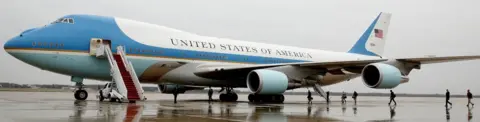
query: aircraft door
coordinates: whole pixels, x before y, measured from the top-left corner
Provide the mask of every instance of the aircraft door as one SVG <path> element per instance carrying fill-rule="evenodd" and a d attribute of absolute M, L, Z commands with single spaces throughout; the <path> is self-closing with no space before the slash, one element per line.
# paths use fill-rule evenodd
<path fill-rule="evenodd" d="M 106 45 L 108 45 L 111 49 L 111 41 L 109 40 L 97 38 L 92 38 L 90 42 L 90 46 L 89 49 L 90 47 L 89 54 L 92 56 L 96 56 L 98 52 L 99 53 L 102 53 L 98 55 L 103 55 L 104 52 L 101 50 L 103 50 L 103 46 Z"/>

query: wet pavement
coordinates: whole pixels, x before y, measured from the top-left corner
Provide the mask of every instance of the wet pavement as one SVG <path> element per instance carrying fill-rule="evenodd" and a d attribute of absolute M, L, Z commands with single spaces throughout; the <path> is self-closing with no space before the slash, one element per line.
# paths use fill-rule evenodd
<path fill-rule="evenodd" d="M 143 102 L 133 103 L 121 103 L 99 102 L 95 97 L 96 93 L 90 92 L 88 101 L 79 101 L 73 100 L 73 93 L 69 92 L 0 92 L 0 122 L 22 122 L 26 121 L 45 122 L 63 122 L 67 121 L 78 122 L 120 122 L 135 122 L 139 121 L 146 122 L 176 121 L 180 122 L 187 121 L 201 122 L 234 121 L 282 122 L 301 121 L 404 121 L 409 122 L 413 121 L 432 122 L 447 121 L 458 122 L 469 121 L 474 122 L 479 120 L 474 117 L 480 116 L 478 109 L 466 107 L 466 99 L 462 98 L 452 98 L 453 107 L 449 109 L 444 108 L 444 98 L 420 98 L 400 97 L 396 98 L 397 102 L 397 106 L 388 106 L 388 97 L 364 97 L 360 96 L 356 106 L 349 98 L 346 105 L 339 103 L 340 96 L 332 96 L 333 102 L 327 105 L 319 96 L 314 96 L 314 103 L 311 105 L 306 104 L 306 96 L 300 96 L 296 95 L 286 96 L 286 100 L 284 104 L 251 104 L 247 102 L 247 95 L 239 95 L 239 102 L 217 102 L 208 103 L 206 94 L 179 94 L 179 99 L 177 104 L 173 104 L 173 95 L 157 93 L 147 93 L 146 95 L 149 100 Z M 219 98 L 215 94 L 213 98 Z"/>

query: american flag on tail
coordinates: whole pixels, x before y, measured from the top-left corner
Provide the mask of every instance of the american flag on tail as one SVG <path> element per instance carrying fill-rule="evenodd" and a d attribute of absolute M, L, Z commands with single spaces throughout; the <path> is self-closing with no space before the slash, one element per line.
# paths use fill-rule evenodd
<path fill-rule="evenodd" d="M 379 29 L 374 29 L 375 37 L 383 39 L 383 30 Z"/>

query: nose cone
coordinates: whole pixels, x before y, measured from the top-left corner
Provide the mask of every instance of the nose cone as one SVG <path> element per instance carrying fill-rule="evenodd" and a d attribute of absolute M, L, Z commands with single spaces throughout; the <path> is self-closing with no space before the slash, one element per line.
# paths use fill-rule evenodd
<path fill-rule="evenodd" d="M 27 40 L 26 41 L 24 36 L 18 36 L 13 38 L 12 38 L 5 43 L 3 48 L 4 48 L 5 51 L 11 55 L 15 57 L 17 57 L 13 54 L 15 50 L 16 49 L 23 48 L 27 48 L 31 47 L 32 43 Z"/>
<path fill-rule="evenodd" d="M 29 38 L 32 33 L 34 33 L 34 31 L 38 30 L 37 28 L 33 28 L 24 31 L 17 36 L 7 41 L 4 45 L 4 50 L 10 53 L 9 51 L 10 49 L 19 48 L 31 48 L 31 41 L 28 41 L 32 39 L 30 38 Z"/>
<path fill-rule="evenodd" d="M 7 41 L 4 45 L 4 49 L 8 54 L 21 61 L 34 66 L 39 65 L 37 64 L 42 62 L 41 61 L 37 61 L 37 59 L 33 57 L 35 56 L 33 53 L 29 52 L 24 52 L 26 51 L 21 49 L 28 49 L 32 48 L 32 43 L 28 41 L 29 39 L 24 37 L 27 37 L 25 36 L 17 36 Z"/>
<path fill-rule="evenodd" d="M 14 40 L 15 38 L 8 40 L 4 45 L 4 47 L 3 47 L 6 52 L 10 54 L 9 48 L 10 49 L 14 44 Z"/>

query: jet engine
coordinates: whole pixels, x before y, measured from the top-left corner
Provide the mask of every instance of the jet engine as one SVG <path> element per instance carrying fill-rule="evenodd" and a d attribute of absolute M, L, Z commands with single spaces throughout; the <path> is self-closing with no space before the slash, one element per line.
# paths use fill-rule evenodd
<path fill-rule="evenodd" d="M 283 93 L 287 90 L 288 84 L 289 79 L 288 78 L 284 73 L 272 70 L 260 69 L 258 70 L 254 70 L 250 72 L 247 76 L 247 86 L 250 90 L 256 94 L 279 94 Z"/>
<path fill-rule="evenodd" d="M 191 87 L 181 85 L 171 84 L 161 84 L 160 83 L 159 88 L 162 93 L 168 94 L 172 94 L 174 92 L 175 88 L 176 87 L 177 87 L 178 93 L 184 93 L 189 90 L 200 90 L 205 88 Z"/>
<path fill-rule="evenodd" d="M 397 68 L 391 65 L 380 63 L 374 63 L 368 65 L 363 68 L 362 73 L 362 77 L 365 85 L 371 88 L 394 88 L 400 84 L 408 81 L 408 77 L 402 75 L 401 71 Z"/>

